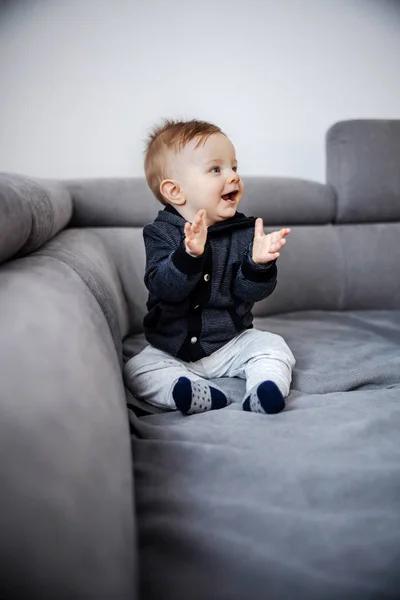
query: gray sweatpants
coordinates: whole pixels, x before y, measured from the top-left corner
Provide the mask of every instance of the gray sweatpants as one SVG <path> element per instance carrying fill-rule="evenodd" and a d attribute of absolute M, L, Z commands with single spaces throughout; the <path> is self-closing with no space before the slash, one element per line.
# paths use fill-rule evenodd
<path fill-rule="evenodd" d="M 255 386 L 265 380 L 271 380 L 278 386 L 284 397 L 288 397 L 295 360 L 291 351 L 281 336 L 255 329 L 249 329 L 239 334 L 224 346 L 209 356 L 194 362 L 186 362 L 176 358 L 169 354 L 150 345 L 137 355 L 128 361 L 125 367 L 125 376 L 131 392 L 139 399 L 158 407 L 175 410 L 176 406 L 172 396 L 172 389 L 177 380 L 183 376 L 193 381 L 201 379 L 206 380 L 222 377 L 238 377 L 246 380 L 246 395 Z"/>

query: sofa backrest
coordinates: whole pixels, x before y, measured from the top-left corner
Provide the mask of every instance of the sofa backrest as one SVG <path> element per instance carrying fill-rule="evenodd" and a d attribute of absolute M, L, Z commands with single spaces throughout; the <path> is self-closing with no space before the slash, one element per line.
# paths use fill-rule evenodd
<path fill-rule="evenodd" d="M 337 123 L 330 128 L 326 135 L 327 165 L 327 181 L 336 189 L 337 199 L 336 223 L 400 222 L 400 120 L 353 120 Z"/>
<path fill-rule="evenodd" d="M 41 247 L 67 225 L 71 218 L 73 209 L 72 199 L 66 187 L 58 182 L 5 173 L 0 173 L 0 264 L 11 258 L 27 255 Z"/>
<path fill-rule="evenodd" d="M 273 295 L 255 306 L 254 312 L 257 316 L 302 310 L 400 309 L 399 260 L 398 242 L 400 231 L 400 121 L 358 120 L 336 123 L 326 135 L 327 184 L 286 177 L 244 177 L 245 191 L 240 210 L 249 215 L 262 216 L 268 231 L 284 226 L 291 226 L 292 232 L 279 260 L 279 283 Z M 94 228 L 110 249 L 117 263 L 128 304 L 131 332 L 141 332 L 147 294 L 143 281 L 145 259 L 141 228 L 153 219 L 162 207 L 153 197 L 143 178 L 133 179 L 106 179 L 70 181 L 65 183 L 75 203 L 71 226 Z"/>
<path fill-rule="evenodd" d="M 268 231 L 284 226 L 291 226 L 292 232 L 279 260 L 279 283 L 273 295 L 256 305 L 254 311 L 257 316 L 301 310 L 400 309 L 399 258 L 398 242 L 400 231 L 400 121 L 359 120 L 337 123 L 329 130 L 326 137 L 327 184 L 286 177 L 244 177 L 245 191 L 240 210 L 249 215 L 261 216 Z M 28 222 L 33 223 L 33 209 L 18 230 L 18 236 L 9 235 L 0 250 L 0 259 L 22 254 L 37 248 L 68 222 L 69 231 L 62 234 L 66 244 L 74 246 L 73 254 L 79 253 L 87 235 L 88 248 L 94 235 L 112 257 L 107 277 L 101 276 L 99 270 L 105 259 L 97 259 L 97 277 L 107 286 L 112 279 L 114 287 L 112 294 L 119 315 L 118 320 L 121 334 L 141 332 L 147 294 L 143 281 L 145 262 L 142 228 L 146 223 L 151 222 L 162 207 L 152 195 L 143 178 L 105 178 L 57 182 L 33 181 L 36 188 L 47 189 L 53 214 L 52 225 L 41 228 L 36 225 L 35 235 L 29 237 Z M 20 198 L 26 179 L 5 175 L 6 185 L 16 188 L 15 197 L 6 205 L 22 212 Z M 123 308 L 115 274 L 109 274 L 114 263 L 127 306 Z M 0 216 L 2 198 L 0 176 Z M 20 223 L 21 219 L 14 215 L 14 223 Z M 87 267 L 94 269 L 93 259 Z M 80 272 L 85 270 L 85 260 Z"/>
<path fill-rule="evenodd" d="M 72 227 L 83 227 L 95 232 L 103 239 L 113 256 L 119 271 L 129 311 L 131 333 L 138 333 L 142 331 L 142 321 L 146 311 L 147 291 L 143 282 L 145 266 L 145 254 L 142 233 L 143 226 L 153 220 L 159 211 L 163 208 L 153 196 L 143 178 L 135 179 L 108 179 L 69 181 L 65 183 L 74 201 L 74 212 L 71 222 Z M 335 212 L 335 193 L 331 187 L 319 183 L 291 178 L 265 177 L 246 177 L 245 182 L 245 195 L 240 209 L 247 213 L 262 216 L 266 224 L 273 224 L 277 226 L 284 223 L 297 224 L 314 223 L 322 226 L 332 222 Z M 291 303 L 286 302 L 286 309 L 291 310 Z"/>

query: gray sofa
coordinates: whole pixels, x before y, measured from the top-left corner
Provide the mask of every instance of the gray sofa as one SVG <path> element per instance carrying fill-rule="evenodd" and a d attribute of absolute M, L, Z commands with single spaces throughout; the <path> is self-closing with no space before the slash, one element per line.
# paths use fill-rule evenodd
<path fill-rule="evenodd" d="M 263 217 L 270 230 L 280 225 L 292 226 L 292 233 L 279 261 L 279 281 L 273 296 L 255 306 L 256 326 L 284 335 L 297 360 L 287 409 L 279 415 L 265 416 L 240 411 L 242 380 L 221 381 L 233 403 L 221 411 L 185 417 L 175 412 L 149 412 L 128 392 L 129 378 L 122 378 L 126 360 L 145 346 L 141 324 L 145 309 L 143 225 L 153 219 L 160 207 L 141 179 L 112 179 L 54 182 L 5 173 L 0 176 L 0 517 L 1 597 L 38 599 L 259 600 L 398 599 L 400 595 L 400 121 L 360 120 L 337 123 L 327 132 L 327 184 L 287 178 L 246 177 L 242 212 Z"/>

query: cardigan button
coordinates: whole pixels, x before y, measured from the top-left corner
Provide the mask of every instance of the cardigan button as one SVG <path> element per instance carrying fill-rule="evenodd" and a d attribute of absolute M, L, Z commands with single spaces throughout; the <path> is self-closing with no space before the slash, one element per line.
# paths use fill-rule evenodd
<path fill-rule="evenodd" d="M 197 341 L 197 337 L 193 336 L 195 337 L 190 338 L 192 339 L 190 340 L 191 344 L 195 344 Z"/>
<path fill-rule="evenodd" d="M 204 275 L 204 279 L 207 283 L 210 279 L 210 275 L 209 274 L 206 274 Z"/>

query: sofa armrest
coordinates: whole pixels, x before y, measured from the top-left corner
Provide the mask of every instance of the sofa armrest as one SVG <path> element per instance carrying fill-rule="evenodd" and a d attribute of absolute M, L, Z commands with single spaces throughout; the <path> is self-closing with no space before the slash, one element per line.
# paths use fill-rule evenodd
<path fill-rule="evenodd" d="M 30 256 L 0 267 L 0 519 L 1 597 L 39 598 L 43 600 L 72 599 L 133 600 L 136 596 L 136 549 L 133 490 L 133 473 L 128 419 L 120 367 L 110 331 L 101 308 L 87 286 L 69 266 L 49 256 Z"/>
<path fill-rule="evenodd" d="M 0 264 L 15 256 L 24 256 L 38 249 L 65 227 L 71 219 L 73 207 L 72 199 L 67 189 L 61 184 L 55 181 L 35 178 L 14 174 L 0 173 Z"/>

